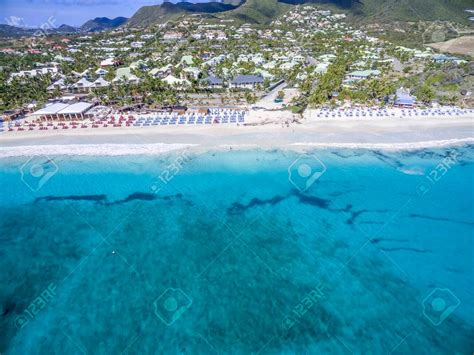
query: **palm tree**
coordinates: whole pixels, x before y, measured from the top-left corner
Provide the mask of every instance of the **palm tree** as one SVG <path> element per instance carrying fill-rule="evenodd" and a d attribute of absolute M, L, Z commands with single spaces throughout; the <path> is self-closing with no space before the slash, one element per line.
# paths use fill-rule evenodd
<path fill-rule="evenodd" d="M 431 88 L 431 87 L 426 84 L 425 84 L 419 88 L 416 93 L 416 97 L 421 101 L 426 104 L 430 104 L 434 97 L 434 93 Z"/>

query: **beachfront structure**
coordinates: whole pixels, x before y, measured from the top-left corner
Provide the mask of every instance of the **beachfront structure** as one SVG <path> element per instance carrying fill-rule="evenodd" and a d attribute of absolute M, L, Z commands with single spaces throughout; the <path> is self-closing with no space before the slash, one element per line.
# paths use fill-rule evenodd
<path fill-rule="evenodd" d="M 22 109 L 17 109 L 13 110 L 7 110 L 3 112 L 0 116 L 0 122 L 4 122 L 6 121 L 8 122 L 14 120 L 19 117 L 24 113 Z"/>
<path fill-rule="evenodd" d="M 395 98 L 394 105 L 398 107 L 409 108 L 413 107 L 416 100 L 414 96 L 410 95 L 410 91 L 402 87 L 397 90 Z"/>
<path fill-rule="evenodd" d="M 93 105 L 91 103 L 83 102 L 78 102 L 73 104 L 59 103 L 55 103 L 48 105 L 41 109 L 32 113 L 32 115 L 43 119 L 52 120 L 80 120 L 90 117 L 87 113 Z"/>
<path fill-rule="evenodd" d="M 265 82 L 262 76 L 250 75 L 240 75 L 234 79 L 230 84 L 230 88 L 243 89 L 255 89 L 257 85 L 261 85 Z"/>

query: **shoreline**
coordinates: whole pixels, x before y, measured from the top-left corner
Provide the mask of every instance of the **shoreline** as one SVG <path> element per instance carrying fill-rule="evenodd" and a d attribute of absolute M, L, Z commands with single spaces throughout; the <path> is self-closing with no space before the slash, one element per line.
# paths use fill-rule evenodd
<path fill-rule="evenodd" d="M 442 119 L 436 118 L 408 119 L 393 118 L 380 120 L 330 120 L 306 121 L 301 124 L 292 123 L 289 127 L 273 124 L 249 126 L 149 127 L 144 128 L 130 127 L 57 131 L 5 132 L 0 135 L 0 158 L 7 157 L 37 155 L 121 156 L 122 155 L 152 155 L 186 149 L 191 151 L 263 149 L 303 150 L 331 148 L 362 149 L 406 150 L 474 144 L 474 118 L 458 118 Z"/>
<path fill-rule="evenodd" d="M 257 145 L 237 145 L 215 146 L 205 146 L 185 144 L 145 144 L 141 145 L 127 144 L 105 144 L 59 145 L 25 146 L 12 147 L 8 149 L 0 148 L 0 159 L 37 155 L 56 156 L 108 156 L 112 157 L 123 156 L 148 155 L 156 155 L 185 150 L 192 153 L 204 153 L 208 151 L 241 150 L 251 150 L 256 149 L 269 150 L 273 149 L 286 150 L 298 152 L 303 152 L 315 149 L 323 149 L 334 148 L 338 149 L 369 150 L 374 149 L 392 151 L 415 150 L 429 148 L 456 147 L 474 144 L 474 137 L 470 138 L 449 140 L 418 142 L 414 143 L 380 143 L 376 144 L 362 143 L 296 143 L 289 145 L 261 146 Z"/>

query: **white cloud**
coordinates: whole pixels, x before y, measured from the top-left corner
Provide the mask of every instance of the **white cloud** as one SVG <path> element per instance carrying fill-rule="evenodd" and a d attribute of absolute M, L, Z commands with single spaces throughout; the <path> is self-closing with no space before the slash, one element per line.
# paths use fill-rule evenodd
<path fill-rule="evenodd" d="M 25 22 L 24 18 L 22 17 L 14 16 L 10 16 L 5 18 L 5 21 L 8 25 L 18 27 L 28 27 Z"/>

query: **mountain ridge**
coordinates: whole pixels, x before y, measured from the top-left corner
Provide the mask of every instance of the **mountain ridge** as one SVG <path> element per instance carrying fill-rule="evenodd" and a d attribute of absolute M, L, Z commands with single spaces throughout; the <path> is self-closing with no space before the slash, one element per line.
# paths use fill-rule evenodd
<path fill-rule="evenodd" d="M 137 10 L 131 18 L 119 17 L 112 19 L 105 17 L 97 17 L 87 21 L 78 28 L 64 24 L 55 29 L 47 30 L 53 34 L 63 34 L 83 32 L 95 32 L 114 29 L 122 26 L 141 27 L 163 23 L 175 20 L 184 15 L 199 14 L 212 16 L 223 19 L 234 19 L 242 22 L 261 23 L 268 23 L 288 10 L 293 6 L 307 4 L 335 7 L 345 11 L 358 21 L 371 22 L 406 21 L 432 21 L 436 20 L 447 21 L 453 21 L 469 23 L 469 14 L 464 10 L 471 7 L 471 0 L 224 0 L 220 2 L 197 3 L 183 2 L 175 3 L 165 2 L 160 5 L 154 5 L 144 6 Z M 0 23 L 0 37 L 9 37 L 32 36 L 40 29 L 22 28 Z"/>
<path fill-rule="evenodd" d="M 81 31 L 86 32 L 96 32 L 104 30 L 113 29 L 121 26 L 125 24 L 129 19 L 125 17 L 118 17 L 111 19 L 104 17 L 97 17 L 84 23 L 80 28 Z"/>
<path fill-rule="evenodd" d="M 143 6 L 130 19 L 128 23 L 131 26 L 143 27 L 149 25 L 160 24 L 174 20 L 183 15 L 197 13 L 232 18 L 246 22 L 267 23 L 293 6 L 306 4 L 337 7 L 348 12 L 359 19 L 384 22 L 393 21 L 442 20 L 462 22 L 468 22 L 468 17 L 464 10 L 470 6 L 472 0 L 242 0 L 238 3 L 234 0 L 232 1 L 201 3 L 197 4 L 186 2 L 175 3 L 166 2 L 160 5 Z"/>
<path fill-rule="evenodd" d="M 87 21 L 81 27 L 76 27 L 65 24 L 63 24 L 56 28 L 49 28 L 46 30 L 42 30 L 39 28 L 25 28 L 13 26 L 6 24 L 0 24 L 0 37 L 11 37 L 32 36 L 40 32 L 48 34 L 66 34 L 83 32 L 86 33 L 115 29 L 125 24 L 128 20 L 128 18 L 122 17 L 117 17 L 113 19 L 110 19 L 106 17 L 97 17 Z"/>
<path fill-rule="evenodd" d="M 143 27 L 144 26 L 162 23 L 172 20 L 179 16 L 186 14 L 198 13 L 203 14 L 212 14 L 221 13 L 237 9 L 242 3 L 235 5 L 231 2 L 217 2 L 199 3 L 181 2 L 177 3 L 165 2 L 160 5 L 149 5 L 141 7 L 128 21 L 128 26 L 132 27 L 137 26 Z"/>

